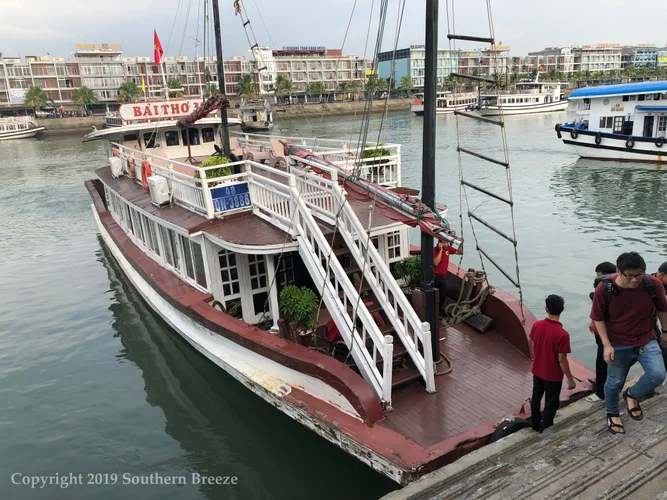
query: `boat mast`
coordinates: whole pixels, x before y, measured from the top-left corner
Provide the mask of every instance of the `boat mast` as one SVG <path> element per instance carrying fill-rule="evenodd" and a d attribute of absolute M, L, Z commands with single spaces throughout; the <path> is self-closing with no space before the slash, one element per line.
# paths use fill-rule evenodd
<path fill-rule="evenodd" d="M 437 104 L 436 89 L 437 48 L 438 38 L 438 0 L 426 0 L 425 49 L 424 105 L 423 134 L 422 187 L 422 201 L 432 210 L 434 209 L 435 195 L 435 160 L 436 108 Z M 425 294 L 426 308 L 426 319 L 430 326 L 434 362 L 439 360 L 439 340 L 438 329 L 435 323 L 436 312 L 433 261 L 433 236 L 421 231 L 421 268 L 422 290 Z"/>
<path fill-rule="evenodd" d="M 226 99 L 226 89 L 224 71 L 224 67 L 219 12 L 219 4 L 218 0 L 212 0 L 213 15 L 214 21 L 214 29 L 216 46 L 217 66 L 217 70 L 219 87 L 219 91 Z M 222 129 L 222 140 L 223 152 L 226 157 L 231 159 L 231 153 L 227 112 L 225 106 L 220 109 Z"/>

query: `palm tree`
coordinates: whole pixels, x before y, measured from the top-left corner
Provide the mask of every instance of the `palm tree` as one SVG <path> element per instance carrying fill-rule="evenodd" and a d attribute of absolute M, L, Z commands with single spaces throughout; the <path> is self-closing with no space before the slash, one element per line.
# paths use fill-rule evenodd
<path fill-rule="evenodd" d="M 411 77 L 409 75 L 405 75 L 401 77 L 400 82 L 400 88 L 406 89 L 410 89 L 414 88 L 413 82 Z"/>
<path fill-rule="evenodd" d="M 95 104 L 99 102 L 95 94 L 91 89 L 86 86 L 82 86 L 82 87 L 76 90 L 73 95 L 73 102 L 83 104 L 84 108 L 84 111 L 88 114 L 87 104 Z"/>
<path fill-rule="evenodd" d="M 48 100 L 48 94 L 39 87 L 31 86 L 28 90 L 25 96 L 24 104 L 27 106 L 32 106 L 36 112 L 36 108 L 45 105 Z"/>
<path fill-rule="evenodd" d="M 169 95 L 172 97 L 182 97 L 184 94 L 181 81 L 176 78 L 170 78 L 167 82 L 167 86 L 169 89 Z"/>
<path fill-rule="evenodd" d="M 118 89 L 118 97 L 121 102 L 130 102 L 137 101 L 141 95 L 141 91 L 134 81 L 125 81 Z"/>
<path fill-rule="evenodd" d="M 208 87 L 204 92 L 204 97 L 208 98 L 209 97 L 217 95 L 220 92 L 216 83 L 209 83 Z"/>
<path fill-rule="evenodd" d="M 256 94 L 256 90 L 253 75 L 249 74 L 242 75 L 238 85 L 238 91 L 241 96 L 250 96 Z"/>
<path fill-rule="evenodd" d="M 325 84 L 321 81 L 316 81 L 318 82 L 312 82 L 308 84 L 307 91 L 310 94 L 328 94 L 328 90 Z"/>

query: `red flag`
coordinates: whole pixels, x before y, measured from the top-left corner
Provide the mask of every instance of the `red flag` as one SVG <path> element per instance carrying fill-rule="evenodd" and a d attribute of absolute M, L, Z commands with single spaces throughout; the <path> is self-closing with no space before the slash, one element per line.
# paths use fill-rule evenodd
<path fill-rule="evenodd" d="M 154 30 L 154 63 L 159 65 L 163 56 L 164 52 L 158 37 L 156 30 Z"/>

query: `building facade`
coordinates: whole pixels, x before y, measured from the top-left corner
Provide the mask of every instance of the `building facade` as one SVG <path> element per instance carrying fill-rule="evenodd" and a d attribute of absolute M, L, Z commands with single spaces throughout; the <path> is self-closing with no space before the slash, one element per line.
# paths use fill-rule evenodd
<path fill-rule="evenodd" d="M 587 45 L 573 48 L 574 61 L 573 68 L 574 72 L 592 73 L 601 72 L 619 71 L 623 68 L 622 59 L 622 48 L 620 44 L 599 44 L 597 45 Z"/>
<path fill-rule="evenodd" d="M 408 76 L 411 78 L 413 87 L 418 88 L 424 88 L 425 54 L 425 47 L 422 45 L 413 45 L 404 49 L 397 50 L 394 57 L 394 51 L 381 52 L 378 56 L 378 76 L 385 79 L 392 78 L 395 87 L 399 87 L 403 77 Z M 456 52 L 447 50 L 439 49 L 437 59 L 437 79 L 439 84 L 444 84 L 451 73 L 457 72 L 458 66 L 458 57 Z"/>

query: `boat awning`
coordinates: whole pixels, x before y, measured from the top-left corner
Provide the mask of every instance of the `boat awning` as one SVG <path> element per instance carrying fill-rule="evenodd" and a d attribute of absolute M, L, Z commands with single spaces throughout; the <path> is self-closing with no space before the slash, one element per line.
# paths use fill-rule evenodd
<path fill-rule="evenodd" d="M 642 112 L 667 112 L 667 105 L 663 106 L 649 106 L 643 105 L 639 106 L 639 105 L 635 107 L 635 111 Z"/>
<path fill-rule="evenodd" d="M 623 95 L 647 93 L 662 93 L 667 92 L 667 81 L 650 81 L 648 82 L 642 82 L 622 84 L 597 86 L 580 88 L 575 90 L 570 94 L 569 99 L 591 98 L 600 97 L 606 97 L 618 95 Z"/>

